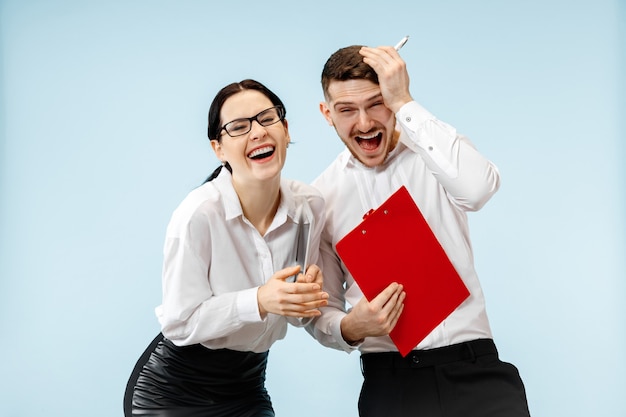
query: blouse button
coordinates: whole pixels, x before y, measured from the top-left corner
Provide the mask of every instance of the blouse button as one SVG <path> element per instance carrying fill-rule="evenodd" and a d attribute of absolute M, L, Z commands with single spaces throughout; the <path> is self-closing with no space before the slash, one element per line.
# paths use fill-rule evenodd
<path fill-rule="evenodd" d="M 407 123 L 411 122 L 411 117 L 409 116 L 408 115 L 405 119 Z"/>

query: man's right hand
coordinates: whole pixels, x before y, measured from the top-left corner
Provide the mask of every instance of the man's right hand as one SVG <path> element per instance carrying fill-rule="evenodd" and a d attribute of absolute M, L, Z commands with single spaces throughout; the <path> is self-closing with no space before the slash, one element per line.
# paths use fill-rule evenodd
<path fill-rule="evenodd" d="M 406 294 L 403 290 L 403 286 L 396 283 L 392 283 L 379 294 L 370 302 L 364 297 L 352 309 L 341 321 L 341 330 L 344 340 L 350 344 L 356 344 L 362 341 L 366 337 L 384 336 L 389 334 L 395 326 L 403 310 L 404 304 L 403 304 Z"/>
<path fill-rule="evenodd" d="M 394 48 L 390 46 L 382 46 L 377 48 L 361 47 L 360 54 L 364 57 L 363 61 L 372 67 L 377 74 L 381 93 L 386 106 L 395 113 L 405 104 L 413 100 L 409 90 L 409 77 L 405 62 Z"/>

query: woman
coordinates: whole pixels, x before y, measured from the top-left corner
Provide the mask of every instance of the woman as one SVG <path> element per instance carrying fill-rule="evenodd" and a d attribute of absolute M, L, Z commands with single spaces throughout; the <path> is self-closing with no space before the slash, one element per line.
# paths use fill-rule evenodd
<path fill-rule="evenodd" d="M 155 311 L 163 330 L 140 359 L 128 385 L 125 409 L 128 414 L 132 397 L 132 416 L 275 416 L 264 384 L 268 350 L 275 341 L 285 336 L 287 324 L 302 325 L 320 314 L 318 308 L 327 304 L 327 294 L 322 291 L 322 274 L 316 265 L 324 208 L 323 199 L 312 187 L 302 183 L 280 178 L 290 140 L 284 105 L 276 95 L 259 82 L 245 80 L 225 86 L 214 98 L 209 111 L 208 134 L 214 152 L 222 164 L 203 185 L 191 192 L 174 212 L 167 229 L 164 251 L 163 280 L 163 302 Z M 305 252 L 311 253 L 307 261 L 300 259 Z M 304 275 L 298 262 L 308 266 Z M 298 275 L 294 282 L 289 278 Z"/>

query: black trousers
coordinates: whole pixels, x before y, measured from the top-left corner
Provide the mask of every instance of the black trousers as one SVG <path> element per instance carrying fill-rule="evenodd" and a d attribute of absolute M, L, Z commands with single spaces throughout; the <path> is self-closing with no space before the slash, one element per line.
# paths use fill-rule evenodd
<path fill-rule="evenodd" d="M 124 416 L 164 417 L 273 417 L 274 413 L 270 398 L 265 388 L 265 375 L 268 353 L 240 352 L 227 349 L 212 350 L 200 345 L 179 347 L 159 334 L 152 342 L 138 361 L 128 381 L 124 399 Z"/>
<path fill-rule="evenodd" d="M 367 417 L 530 417 L 524 387 L 516 367 L 511 364 L 500 361 L 495 345 L 491 339 L 480 339 L 473 341 L 431 350 L 414 351 L 403 358 L 399 353 L 393 352 L 362 354 L 361 362 L 364 379 L 359 400 L 359 416 Z"/>

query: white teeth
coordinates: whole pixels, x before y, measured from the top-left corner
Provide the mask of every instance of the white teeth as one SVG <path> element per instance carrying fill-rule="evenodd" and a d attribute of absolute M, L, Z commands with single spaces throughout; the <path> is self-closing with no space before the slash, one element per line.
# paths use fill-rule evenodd
<path fill-rule="evenodd" d="M 266 153 L 271 152 L 274 150 L 274 147 L 270 146 L 266 146 L 255 150 L 249 154 L 248 155 L 249 158 L 252 158 L 258 155 Z"/>
<path fill-rule="evenodd" d="M 368 140 L 375 139 L 378 135 L 378 133 L 375 134 L 367 136 L 359 136 L 359 139 Z"/>

